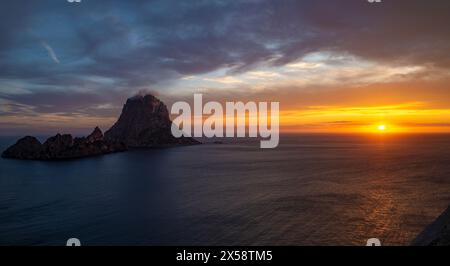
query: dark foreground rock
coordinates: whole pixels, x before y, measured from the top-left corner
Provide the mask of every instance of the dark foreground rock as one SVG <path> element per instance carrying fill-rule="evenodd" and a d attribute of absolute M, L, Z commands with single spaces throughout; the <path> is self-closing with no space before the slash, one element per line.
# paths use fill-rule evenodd
<path fill-rule="evenodd" d="M 116 123 L 104 134 L 107 140 L 125 143 L 128 147 L 135 148 L 142 148 L 168 146 L 181 145 L 188 145 L 199 144 L 199 142 L 192 138 L 176 138 L 172 135 L 171 130 L 172 121 L 170 119 L 168 110 L 165 104 L 155 97 L 151 95 L 147 95 L 143 96 L 139 95 L 129 99 L 124 106 L 120 117 Z"/>
<path fill-rule="evenodd" d="M 413 241 L 412 246 L 450 246 L 450 207 L 431 224 Z"/>
<path fill-rule="evenodd" d="M 2 157 L 11 159 L 34 160 L 59 160 L 79 158 L 99 155 L 123 151 L 127 150 L 127 146 L 123 143 L 104 140 L 103 135 L 100 129 L 96 128 L 92 134 L 84 138 L 74 138 L 70 135 L 66 134 L 66 135 L 57 134 L 57 135 L 48 139 L 42 144 L 34 137 L 27 136 L 17 141 L 17 143 L 3 152 Z"/>

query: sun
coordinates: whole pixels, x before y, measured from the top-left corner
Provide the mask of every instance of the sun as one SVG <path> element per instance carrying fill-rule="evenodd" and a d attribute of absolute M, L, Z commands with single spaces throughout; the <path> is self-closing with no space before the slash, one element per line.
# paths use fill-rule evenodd
<path fill-rule="evenodd" d="M 377 129 L 380 131 L 386 131 L 387 128 L 386 125 L 382 124 L 380 125 L 378 125 Z"/>

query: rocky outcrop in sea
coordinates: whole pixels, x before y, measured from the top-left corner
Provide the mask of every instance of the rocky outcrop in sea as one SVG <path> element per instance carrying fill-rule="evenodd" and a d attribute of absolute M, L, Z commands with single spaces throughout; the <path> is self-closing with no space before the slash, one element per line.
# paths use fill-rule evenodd
<path fill-rule="evenodd" d="M 200 144 L 195 139 L 186 137 L 176 138 L 172 135 L 171 130 L 172 121 L 170 119 L 168 110 L 165 104 L 155 97 L 151 95 L 139 95 L 128 99 L 117 122 L 105 133 L 105 138 L 110 141 L 123 142 L 130 148 L 142 148 L 153 147 Z"/>
<path fill-rule="evenodd" d="M 104 139 L 103 134 L 99 128 L 97 127 L 88 137 L 74 138 L 69 134 L 62 135 L 60 134 L 49 138 L 42 144 L 37 138 L 30 136 L 25 137 L 17 141 L 18 142 L 3 152 L 2 157 L 7 158 L 27 160 L 59 160 L 80 158 L 118 152 L 127 150 L 126 144 L 119 142 L 108 141 Z"/>
<path fill-rule="evenodd" d="M 105 154 L 125 151 L 131 148 L 145 148 L 200 144 L 200 143 L 192 138 L 175 138 L 171 132 L 171 122 L 167 108 L 160 100 L 150 94 L 143 96 L 138 96 L 128 99 L 117 122 L 103 135 L 102 131 L 97 127 L 89 136 L 80 138 L 75 138 L 68 134 L 63 135 L 59 134 L 48 139 L 43 144 L 36 137 L 28 136 L 18 140 L 17 142 L 2 153 L 2 157 L 11 159 L 32 160 L 59 160 L 80 158 Z"/>

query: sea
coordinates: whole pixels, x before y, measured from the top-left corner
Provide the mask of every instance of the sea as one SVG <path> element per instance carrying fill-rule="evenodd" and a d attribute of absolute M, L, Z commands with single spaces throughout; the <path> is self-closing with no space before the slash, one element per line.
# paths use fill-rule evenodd
<path fill-rule="evenodd" d="M 385 245 L 409 245 L 418 234 L 450 205 L 450 135 L 431 134 L 425 135 L 401 134 L 345 135 L 318 134 L 312 135 L 281 135 L 279 148 L 267 150 L 260 149 L 258 139 L 229 139 L 219 143 L 207 142 L 201 145 L 159 149 L 143 149 L 76 160 L 47 162 L 0 159 L 0 245 L 64 246 L 69 238 L 78 238 L 85 246 L 108 245 L 162 245 L 166 246 L 193 245 L 213 246 L 222 245 L 278 246 L 335 245 L 364 246 L 368 238 L 377 238 Z M 14 143 L 18 137 L 0 137 L 0 151 Z"/>

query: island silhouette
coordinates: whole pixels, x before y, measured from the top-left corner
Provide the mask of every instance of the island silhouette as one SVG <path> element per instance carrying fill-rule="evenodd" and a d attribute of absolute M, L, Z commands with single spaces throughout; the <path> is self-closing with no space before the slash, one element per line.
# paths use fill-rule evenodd
<path fill-rule="evenodd" d="M 170 119 L 167 107 L 164 103 L 153 95 L 148 94 L 146 95 L 137 95 L 128 99 L 123 107 L 120 117 L 114 125 L 103 134 L 99 127 L 96 127 L 91 134 L 86 137 L 74 137 L 69 134 L 58 134 L 49 138 L 42 144 L 36 137 L 28 136 L 21 138 L 17 142 L 2 153 L 3 158 L 26 160 L 59 160 L 74 159 L 93 156 L 125 151 L 129 149 L 138 148 L 146 148 L 165 147 L 201 144 L 196 140 L 189 137 L 176 138 L 172 135 L 171 130 L 172 121 Z"/>

